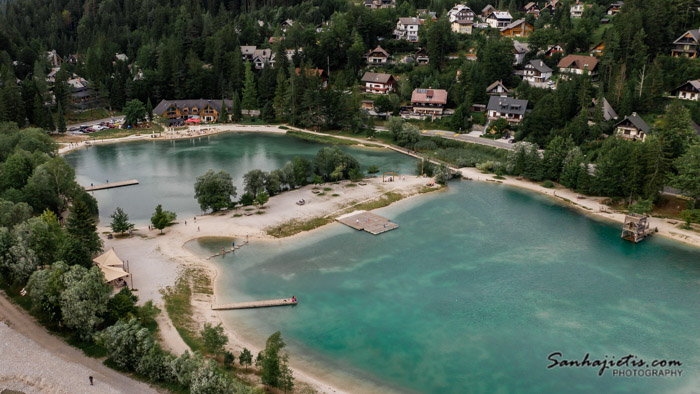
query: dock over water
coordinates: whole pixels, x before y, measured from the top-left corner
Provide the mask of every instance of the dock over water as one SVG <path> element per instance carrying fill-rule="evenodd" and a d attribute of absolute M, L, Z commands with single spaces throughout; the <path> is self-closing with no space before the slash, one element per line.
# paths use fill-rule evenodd
<path fill-rule="evenodd" d="M 210 306 L 212 310 L 225 310 L 244 309 L 259 308 L 281 306 L 296 305 L 298 300 L 291 298 L 286 298 L 284 299 L 269 300 L 259 301 L 245 302 L 214 305 Z"/>
<path fill-rule="evenodd" d="M 357 230 L 363 230 L 371 234 L 375 235 L 398 228 L 398 224 L 392 222 L 386 218 L 371 212 L 365 211 L 357 211 L 341 216 L 336 219 L 337 221 Z"/>
<path fill-rule="evenodd" d="M 93 191 L 107 189 L 115 188 L 133 185 L 139 184 L 139 180 L 133 179 L 132 180 L 113 182 L 108 182 L 103 184 L 97 185 L 86 186 L 84 187 L 86 191 Z"/>

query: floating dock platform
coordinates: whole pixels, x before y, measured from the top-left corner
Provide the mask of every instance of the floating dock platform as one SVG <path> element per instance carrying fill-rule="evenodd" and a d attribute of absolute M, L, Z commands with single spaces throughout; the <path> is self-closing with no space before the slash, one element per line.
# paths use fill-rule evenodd
<path fill-rule="evenodd" d="M 108 189 L 121 187 L 139 184 L 139 180 L 133 179 L 131 180 L 115 182 L 110 182 L 98 185 L 88 186 L 84 187 L 87 192 L 92 191 Z"/>
<path fill-rule="evenodd" d="M 297 305 L 297 300 L 290 297 L 285 299 L 268 300 L 260 301 L 245 302 L 235 303 L 216 305 L 212 305 L 211 308 L 213 310 L 226 310 L 245 309 L 260 308 L 282 306 Z"/>
<path fill-rule="evenodd" d="M 398 224 L 390 221 L 389 219 L 368 211 L 356 211 L 342 216 L 341 216 L 336 219 L 337 221 L 357 230 L 363 230 L 371 234 L 376 235 L 380 234 L 384 232 L 398 228 Z"/>

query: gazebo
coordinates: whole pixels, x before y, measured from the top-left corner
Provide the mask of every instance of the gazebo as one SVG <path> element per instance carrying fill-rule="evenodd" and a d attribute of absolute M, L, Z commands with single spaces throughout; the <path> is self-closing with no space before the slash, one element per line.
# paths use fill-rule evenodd
<path fill-rule="evenodd" d="M 125 286 L 127 284 L 125 278 L 129 277 L 131 273 L 124 271 L 124 263 L 116 254 L 112 247 L 108 251 L 93 259 L 93 261 L 102 271 L 105 277 L 106 282 L 110 284 L 116 288 Z"/>

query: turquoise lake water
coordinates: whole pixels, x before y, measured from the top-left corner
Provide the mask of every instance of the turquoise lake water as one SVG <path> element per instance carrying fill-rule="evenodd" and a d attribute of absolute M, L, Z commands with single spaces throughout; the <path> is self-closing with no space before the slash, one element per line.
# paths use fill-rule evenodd
<path fill-rule="evenodd" d="M 76 171 L 77 180 L 81 185 L 100 184 L 107 180 L 118 181 L 138 179 L 139 185 L 93 192 L 98 201 L 101 222 L 109 223 L 109 217 L 118 205 L 125 210 L 133 222 L 141 224 L 148 222 L 157 205 L 162 204 L 164 209 L 176 212 L 180 218 L 202 213 L 194 197 L 194 185 L 196 177 L 203 174 L 209 169 L 224 170 L 230 173 L 240 196 L 243 192 L 242 179 L 244 174 L 253 169 L 269 171 L 279 168 L 296 156 L 313 159 L 320 148 L 329 146 L 279 134 L 261 133 L 227 133 L 185 140 L 165 141 L 141 141 L 128 143 L 97 145 L 65 155 L 65 159 Z M 379 166 L 382 171 L 398 171 L 403 174 L 414 174 L 416 170 L 416 160 L 396 152 L 348 146 L 340 146 L 342 150 L 351 154 L 359 161 L 363 169 L 373 165 Z"/>
<path fill-rule="evenodd" d="M 356 382 L 358 390 L 380 392 L 388 390 L 440 393 L 637 393 L 690 392 L 700 386 L 700 251 L 655 236 L 637 245 L 620 240 L 620 225 L 592 220 L 538 195 L 508 187 L 463 181 L 450 183 L 449 191 L 403 202 L 378 211 L 401 225 L 398 229 L 376 237 L 335 224 L 293 241 L 252 244 L 214 261 L 220 269 L 218 303 L 297 296 L 300 304 L 294 307 L 224 312 L 225 319 L 245 338 L 263 347 L 265 338 L 280 329 L 294 360 L 312 371 Z M 671 359 L 683 362 L 681 377 L 614 377 L 609 370 L 600 378 L 596 368 L 549 368 L 548 354 L 561 351 L 563 358 L 581 360 L 587 352 L 594 359 L 632 354 L 646 360 Z M 230 244 L 228 239 L 208 239 L 187 244 L 194 253 L 211 254 Z"/>

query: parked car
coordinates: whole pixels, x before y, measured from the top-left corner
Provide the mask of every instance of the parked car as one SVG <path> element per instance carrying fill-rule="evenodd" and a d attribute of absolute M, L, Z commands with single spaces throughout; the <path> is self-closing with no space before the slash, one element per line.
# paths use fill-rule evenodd
<path fill-rule="evenodd" d="M 78 127 L 72 127 L 67 130 L 69 131 L 78 131 L 81 129 Z"/>

